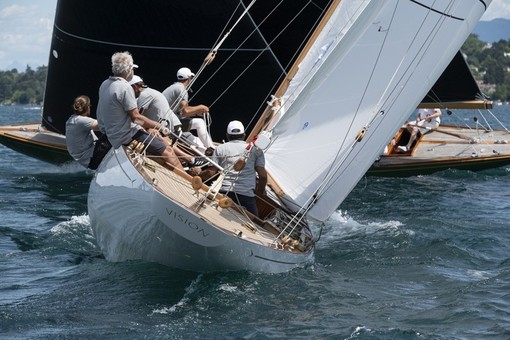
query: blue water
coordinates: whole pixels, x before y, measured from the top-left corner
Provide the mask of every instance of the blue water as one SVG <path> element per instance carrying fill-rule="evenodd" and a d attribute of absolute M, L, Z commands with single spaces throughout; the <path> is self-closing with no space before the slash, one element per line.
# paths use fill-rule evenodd
<path fill-rule="evenodd" d="M 477 173 L 451 170 L 432 175 L 406 178 L 364 178 L 325 226 L 317 250 L 315 263 L 308 267 L 277 275 L 266 275 L 243 272 L 233 273 L 197 274 L 141 262 L 107 263 L 97 248 L 88 220 L 86 201 L 90 176 L 75 164 L 55 166 L 26 157 L 0 145 L 0 338 L 33 339 L 64 338 L 152 339 L 225 338 L 354 339 L 510 339 L 510 169 L 500 168 Z M 40 111 L 29 107 L 0 106 L 0 124 L 40 120 Z M 510 114 L 510 106 L 501 106 L 493 111 Z"/>

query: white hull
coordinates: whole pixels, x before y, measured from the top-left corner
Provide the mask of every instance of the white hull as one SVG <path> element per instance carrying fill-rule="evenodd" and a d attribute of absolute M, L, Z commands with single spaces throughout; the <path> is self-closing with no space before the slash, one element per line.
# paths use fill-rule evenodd
<path fill-rule="evenodd" d="M 198 196 L 193 195 L 191 185 L 182 179 L 178 180 L 170 179 L 179 189 L 171 188 L 173 192 L 179 191 L 184 201 L 179 203 L 171 199 L 159 190 L 138 171 L 128 158 L 126 153 L 122 148 L 109 153 L 97 171 L 90 187 L 88 202 L 90 220 L 100 248 L 108 261 L 142 260 L 198 272 L 248 270 L 256 272 L 274 273 L 287 271 L 313 261 L 313 247 L 307 251 L 301 252 L 285 250 L 281 245 L 277 248 L 268 241 L 275 236 L 260 230 L 256 235 L 234 219 L 244 218 L 241 214 L 218 207 L 215 202 L 206 202 L 202 208 L 197 209 Z M 216 226 L 206 220 L 225 221 L 225 226 Z M 178 176 L 161 168 L 168 176 Z M 236 227 L 230 227 L 233 221 Z M 239 237 L 239 230 L 244 234 Z"/>

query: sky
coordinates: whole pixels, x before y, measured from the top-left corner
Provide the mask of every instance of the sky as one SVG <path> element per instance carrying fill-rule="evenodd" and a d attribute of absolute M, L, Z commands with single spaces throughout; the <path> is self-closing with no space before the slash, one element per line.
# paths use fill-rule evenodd
<path fill-rule="evenodd" d="M 0 70 L 10 70 L 14 68 L 23 73 L 28 65 L 33 69 L 48 64 L 50 46 L 55 12 L 57 0 L 0 0 Z M 510 0 L 493 0 L 487 11 L 480 20 L 489 21 L 498 18 L 510 19 Z"/>

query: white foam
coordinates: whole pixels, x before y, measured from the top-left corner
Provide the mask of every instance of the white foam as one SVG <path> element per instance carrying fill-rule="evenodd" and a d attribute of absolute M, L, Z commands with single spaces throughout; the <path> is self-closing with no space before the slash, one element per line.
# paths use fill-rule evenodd
<path fill-rule="evenodd" d="M 54 234 L 55 235 L 67 233 L 72 229 L 76 229 L 76 227 L 90 226 L 90 220 L 88 215 L 84 214 L 85 215 L 77 216 L 73 216 L 72 215 L 71 220 L 62 222 L 58 224 L 50 229 L 50 233 Z"/>
<path fill-rule="evenodd" d="M 40 167 L 38 174 L 66 174 L 81 173 L 85 173 L 88 175 L 92 175 L 94 172 L 88 169 L 86 169 L 78 163 L 73 161 L 69 161 L 60 165 L 51 166 L 47 167 Z M 31 168 L 31 173 L 35 173 L 34 172 Z"/>
<path fill-rule="evenodd" d="M 467 270 L 467 274 L 471 277 L 477 279 L 483 280 L 491 278 L 491 274 L 490 273 L 486 271 L 474 270 Z"/>
<path fill-rule="evenodd" d="M 152 314 L 168 314 L 173 313 L 187 305 L 189 303 L 190 299 L 189 297 L 196 291 L 197 291 L 197 287 L 201 280 L 202 280 L 203 274 L 199 274 L 197 278 L 193 280 L 187 288 L 186 288 L 184 296 L 175 304 L 169 307 L 166 307 L 158 308 L 152 311 Z"/>
<path fill-rule="evenodd" d="M 329 244 L 343 238 L 349 237 L 355 235 L 362 234 L 367 235 L 381 232 L 395 234 L 405 233 L 411 235 L 415 232 L 403 228 L 403 222 L 392 220 L 380 222 L 376 222 L 360 223 L 341 211 L 336 211 L 325 223 L 322 231 L 321 240 L 318 244 L 319 246 Z M 318 230 L 314 230 L 314 234 L 316 234 Z"/>
<path fill-rule="evenodd" d="M 218 289 L 223 291 L 230 292 L 232 293 L 237 291 L 239 289 L 235 286 L 233 286 L 229 284 L 222 284 Z"/>
<path fill-rule="evenodd" d="M 51 228 L 49 232 L 52 235 L 51 240 L 60 244 L 61 247 L 70 247 L 77 248 L 81 244 L 80 249 L 85 249 L 92 250 L 96 249 L 96 242 L 90 223 L 89 215 L 82 215 L 80 216 L 72 216 L 70 220 L 59 223 Z"/>

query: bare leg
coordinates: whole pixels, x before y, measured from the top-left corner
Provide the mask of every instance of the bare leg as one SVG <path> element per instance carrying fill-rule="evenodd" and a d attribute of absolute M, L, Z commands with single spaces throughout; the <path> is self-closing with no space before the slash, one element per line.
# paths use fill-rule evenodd
<path fill-rule="evenodd" d="M 177 156 L 180 159 L 181 163 L 190 163 L 193 161 L 193 157 L 182 150 L 176 145 L 176 144 L 172 146 L 174 152 Z M 168 145 L 171 145 L 172 143 L 169 137 L 161 137 L 162 139 L 166 141 Z"/>
<path fill-rule="evenodd" d="M 173 168 L 177 168 L 183 170 L 183 167 L 173 149 L 169 145 L 162 154 L 163 160 L 169 165 Z"/>
<path fill-rule="evenodd" d="M 411 136 L 410 136 L 408 144 L 406 146 L 409 151 L 411 147 L 416 138 L 418 132 L 418 128 L 414 126 L 412 126 L 411 129 Z"/>
<path fill-rule="evenodd" d="M 182 150 L 176 145 L 174 145 L 173 148 L 174 152 L 178 157 L 180 160 L 185 162 L 190 163 L 193 161 L 193 157 L 189 155 Z M 183 163 L 182 161 L 181 163 Z"/>

